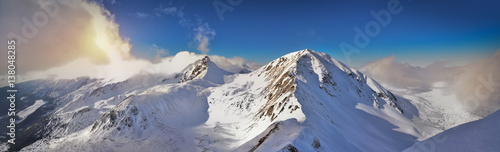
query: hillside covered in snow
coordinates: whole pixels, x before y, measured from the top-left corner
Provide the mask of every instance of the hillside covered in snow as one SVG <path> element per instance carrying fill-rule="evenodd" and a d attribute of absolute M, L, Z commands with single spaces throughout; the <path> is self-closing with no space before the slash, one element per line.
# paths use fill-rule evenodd
<path fill-rule="evenodd" d="M 19 84 L 18 126 L 19 130 L 17 142 L 10 150 L 23 151 L 216 151 L 379 151 L 383 152 L 400 151 L 412 151 L 443 134 L 458 141 L 448 140 L 442 145 L 434 145 L 438 151 L 448 151 L 453 144 L 481 137 L 472 134 L 487 135 L 489 142 L 482 142 L 488 150 L 499 151 L 500 147 L 491 145 L 500 141 L 497 135 L 499 118 L 497 112 L 486 118 L 459 126 L 455 129 L 443 131 L 451 126 L 449 113 L 417 97 L 393 93 L 368 76 L 342 63 L 326 54 L 306 49 L 285 55 L 257 69 L 250 70 L 246 67 L 228 69 L 218 65 L 208 56 L 198 57 L 196 61 L 184 67 L 181 71 L 170 74 L 141 74 L 120 82 L 103 79 L 83 78 L 67 80 L 35 80 Z M 480 119 L 464 112 L 459 116 L 462 123 Z M 0 122 L 8 122 L 6 116 L 0 116 Z M 485 132 L 476 132 L 476 128 L 480 129 Z M 0 142 L 6 142 L 0 138 Z"/>
<path fill-rule="evenodd" d="M 500 140 L 500 111 L 496 111 L 483 119 L 471 122 L 464 124 L 458 126 L 442 132 L 434 136 L 423 141 L 418 142 L 411 147 L 405 150 L 404 152 L 435 151 L 446 151 L 465 152 L 476 151 L 491 152 L 495 152 L 500 149 L 500 145 L 498 144 Z"/>

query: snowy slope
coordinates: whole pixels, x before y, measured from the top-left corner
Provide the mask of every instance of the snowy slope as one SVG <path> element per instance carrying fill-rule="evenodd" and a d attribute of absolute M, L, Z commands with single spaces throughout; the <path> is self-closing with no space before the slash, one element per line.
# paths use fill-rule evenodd
<path fill-rule="evenodd" d="M 201 137 L 199 146 L 203 148 L 227 151 L 246 151 L 250 150 L 261 151 L 275 151 L 288 147 L 292 147 L 302 151 L 313 151 L 317 150 L 326 151 L 400 151 L 411 145 L 419 135 L 411 124 L 407 125 L 399 125 L 399 123 L 410 123 L 415 110 L 410 104 L 404 101 L 398 101 L 394 95 L 369 78 L 355 70 L 348 67 L 327 55 L 306 49 L 298 52 L 291 53 L 274 61 L 251 73 L 237 77 L 233 82 L 214 89 L 208 99 L 210 116 L 202 130 L 212 129 Z M 271 138 L 273 133 L 265 133 L 273 130 L 273 126 L 277 126 L 276 133 L 287 135 L 287 138 Z M 380 117 L 370 113 L 371 110 L 381 114 L 386 117 Z M 316 141 L 324 146 L 316 147 L 310 145 Z M 396 120 L 389 122 L 385 119 Z M 403 113 L 410 110 L 408 114 Z"/>
<path fill-rule="evenodd" d="M 483 118 L 483 116 L 478 116 L 471 113 L 463 108 L 458 104 L 458 100 L 455 95 L 451 94 L 447 94 L 442 88 L 443 84 L 435 83 L 431 91 L 423 93 L 416 94 L 406 89 L 396 88 L 390 88 L 395 94 L 400 96 L 410 101 L 417 109 L 418 113 L 418 117 L 413 118 L 413 121 L 417 124 L 418 130 L 422 133 L 422 137 L 418 140 L 423 140 L 435 135 L 443 131 L 468 122 L 477 120 Z"/>
<path fill-rule="evenodd" d="M 75 90 L 77 90 L 87 85 L 93 85 L 98 81 L 97 79 L 83 78 L 77 78 L 70 80 L 55 80 L 51 79 L 45 80 L 35 80 L 17 84 L 18 92 L 16 95 L 18 99 L 16 103 L 16 113 L 19 114 L 16 123 L 16 144 L 10 146 L 12 150 L 17 150 L 36 140 L 40 139 L 47 133 L 44 128 L 47 126 L 49 115 L 53 113 L 64 101 L 58 99 L 63 98 Z M 3 125 L 8 122 L 9 117 L 2 117 L 0 120 L 0 124 Z M 3 108 L 6 102 L 2 102 L 0 104 Z M 0 132 L 6 132 L 2 126 Z M 0 140 L 5 142 L 6 138 L 0 138 Z M 3 113 L 6 109 L 2 108 L 0 111 Z M 6 87 L 0 89 L 5 92 Z M 41 106 L 42 99 L 45 103 Z"/>
<path fill-rule="evenodd" d="M 209 115 L 205 112 L 208 108 L 205 95 L 201 91 L 203 85 L 212 86 L 208 82 L 194 81 L 192 82 L 177 84 L 166 84 L 153 87 L 138 94 L 130 96 L 126 98 L 113 108 L 106 112 L 92 124 L 77 132 L 70 134 L 66 137 L 45 142 L 37 143 L 22 150 L 30 151 L 35 150 L 71 151 L 75 149 L 86 151 L 193 151 L 193 141 L 185 138 L 190 136 L 190 126 L 195 126 L 204 122 Z"/>
<path fill-rule="evenodd" d="M 205 94 L 203 90 L 209 87 L 214 87 L 223 80 L 223 76 L 231 74 L 219 68 L 207 58 L 203 58 L 188 66 L 181 73 L 170 75 L 140 75 L 122 82 L 114 83 L 103 82 L 101 86 L 85 86 L 75 91 L 65 98 L 68 102 L 51 115 L 49 123 L 49 136 L 54 138 L 44 138 L 23 149 L 23 151 L 67 151 L 76 148 L 85 151 L 136 151 L 148 149 L 148 151 L 172 151 L 181 149 L 183 151 L 193 149 L 193 140 L 186 140 L 184 136 L 191 138 L 189 127 L 198 125 L 204 122 L 208 117 L 207 111 L 208 107 Z"/>
<path fill-rule="evenodd" d="M 488 152 L 496 152 L 500 151 L 500 111 L 496 111 L 483 119 L 463 124 L 440 133 L 430 138 L 415 144 L 411 147 L 403 151 L 406 152 L 423 152 L 442 151 L 465 152 L 475 151 Z"/>
<path fill-rule="evenodd" d="M 34 104 L 28 107 L 23 110 L 18 112 L 17 115 L 20 119 L 21 118 L 18 123 L 25 119 L 27 117 L 34 112 L 39 108 L 45 104 L 46 103 L 42 100 L 36 100 Z"/>
<path fill-rule="evenodd" d="M 40 80 L 24 83 L 22 87 L 33 94 L 22 95 L 26 101 L 33 101 L 22 107 L 27 118 L 21 122 L 27 129 L 21 131 L 20 136 L 36 137 L 23 142 L 31 145 L 16 146 L 16 150 L 27 151 L 381 151 L 385 152 L 402 151 L 422 140 L 458 123 L 467 121 L 439 122 L 451 119 L 454 113 L 446 113 L 446 119 L 439 118 L 438 108 L 419 98 L 396 95 L 386 89 L 375 80 L 354 69 L 347 66 L 326 54 L 306 49 L 285 55 L 254 71 L 235 74 L 222 69 L 208 57 L 195 57 L 199 59 L 187 65 L 180 72 L 169 74 L 141 74 L 120 82 L 98 79 L 81 78 L 74 80 Z M 36 100 L 44 100 L 45 104 L 34 104 Z M 182 61 L 179 55 L 176 60 Z"/>

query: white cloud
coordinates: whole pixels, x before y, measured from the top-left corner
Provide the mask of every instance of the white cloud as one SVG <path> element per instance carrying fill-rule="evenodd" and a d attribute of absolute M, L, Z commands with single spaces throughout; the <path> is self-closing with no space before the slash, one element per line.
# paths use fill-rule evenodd
<path fill-rule="evenodd" d="M 202 59 L 206 55 L 191 53 L 193 52 L 181 51 L 175 55 L 163 58 L 161 62 L 154 64 L 160 69 L 164 70 L 157 70 L 157 72 L 166 73 L 174 73 L 179 72 L 182 70 L 188 65 L 195 62 L 197 60 Z M 211 61 L 215 63 L 220 68 L 233 73 L 238 73 L 242 71 L 248 70 L 252 71 L 260 67 L 260 65 L 254 62 L 252 62 L 240 57 L 227 58 L 222 56 L 214 55 L 210 55 L 209 57 Z"/>
<path fill-rule="evenodd" d="M 395 56 L 394 55 L 390 57 L 386 57 L 376 61 L 368 63 L 361 67 L 360 70 L 376 79 L 388 85 L 395 87 L 408 89 L 415 93 L 427 92 L 431 90 L 434 83 L 447 81 L 453 78 L 457 72 L 456 69 L 458 68 L 450 67 L 446 67 L 444 62 L 436 62 L 428 66 L 423 68 L 418 66 L 413 66 L 407 63 L 401 63 L 395 60 Z"/>
<path fill-rule="evenodd" d="M 22 39 L 18 39 L 16 56 L 17 76 L 17 83 L 35 79 L 53 78 L 54 77 L 68 79 L 85 76 L 121 81 L 141 73 L 172 73 L 179 72 L 187 65 L 203 57 L 202 55 L 186 52 L 178 52 L 175 56 L 163 57 L 169 54 L 168 50 L 153 44 L 151 49 L 156 53 L 156 63 L 136 58 L 130 54 L 131 46 L 126 38 L 122 38 L 119 34 L 119 26 L 115 23 L 113 14 L 102 8 L 100 4 L 83 0 L 72 0 L 65 3 L 58 1 L 0 1 L 0 35 L 9 35 L 10 32 L 19 35 L 27 41 L 22 43 Z M 246 67 L 255 68 L 256 64 L 237 57 L 230 59 L 218 56 L 214 56 L 216 64 L 229 71 L 235 71 Z M 22 20 L 26 15 L 30 19 L 41 12 L 49 16 L 43 25 L 28 25 Z M 216 33 L 206 24 L 202 24 L 201 32 L 203 36 L 212 36 Z M 1 86 L 5 86 L 6 70 L 0 71 Z M 22 32 L 27 26 L 31 31 L 27 37 Z M 47 12 L 43 2 L 54 2 L 47 6 L 52 10 Z M 0 58 L 1 64 L 6 66 L 6 58 Z M 0 43 L 0 48 L 7 48 L 6 43 Z M 7 54 L 6 49 L 1 49 L 0 53 Z"/>
<path fill-rule="evenodd" d="M 221 68 L 227 71 L 234 73 L 247 72 L 252 71 L 257 69 L 262 66 L 261 65 L 257 63 L 249 61 L 245 59 L 240 57 L 236 57 L 228 58 L 216 55 L 210 55 L 209 58 Z"/>
<path fill-rule="evenodd" d="M 16 72 L 19 74 L 25 74 L 30 71 L 35 71 L 46 70 L 50 68 L 61 66 L 78 59 L 86 58 L 93 64 L 100 65 L 107 64 L 116 60 L 121 60 L 133 58 L 129 53 L 131 47 L 127 39 L 121 37 L 118 32 L 118 26 L 114 21 L 114 16 L 100 6 L 99 4 L 82 0 L 60 1 L 50 0 L 48 1 L 0 1 L 0 35 L 16 38 L 18 47 L 16 63 L 18 67 Z M 6 63 L 6 58 L 0 58 L 2 65 Z M 6 48 L 6 43 L 0 43 L 0 48 Z M 0 53 L 7 54 L 5 49 L 1 49 Z M 1 70 L 0 75 L 6 74 L 6 70 Z"/>
<path fill-rule="evenodd" d="M 144 69 L 141 71 L 136 70 L 135 74 L 143 73 L 166 74 L 172 74 L 181 72 L 185 67 L 192 63 L 205 57 L 205 55 L 193 53 L 193 52 L 182 51 L 172 56 L 164 57 L 160 59 L 159 63 L 151 63 L 142 65 L 140 64 L 138 65 L 143 67 L 136 69 Z M 212 60 L 211 61 L 213 62 L 222 69 L 230 72 L 237 73 L 243 71 L 254 70 L 260 67 L 260 65 L 256 63 L 247 60 L 240 57 L 227 58 L 222 56 L 212 55 L 208 57 Z"/>
<path fill-rule="evenodd" d="M 19 82 L 37 79 L 54 78 L 55 75 L 59 79 L 71 79 L 83 76 L 88 76 L 94 78 L 102 78 L 116 82 L 125 80 L 136 75 L 143 74 L 172 74 L 181 72 L 185 67 L 206 56 L 203 55 L 185 51 L 181 51 L 175 55 L 156 59 L 158 63 L 153 63 L 145 60 L 139 59 L 121 60 L 103 65 L 96 65 L 86 58 L 78 59 L 62 66 L 50 68 L 46 70 L 32 71 L 29 72 L 25 75 L 20 76 L 21 80 Z M 230 72 L 236 73 L 252 71 L 260 67 L 259 64 L 249 61 L 240 57 L 227 58 L 222 56 L 212 55 L 209 58 L 220 68 Z M 5 86 L 4 82 L 6 82 L 5 77 L 1 77 L 1 86 Z"/>
<path fill-rule="evenodd" d="M 361 67 L 360 70 L 385 85 L 398 88 L 407 89 L 415 93 L 421 93 L 429 91 L 433 89 L 433 85 L 438 82 L 443 82 L 446 86 L 441 89 L 448 94 L 454 94 L 463 108 L 477 114 L 482 115 L 490 113 L 500 108 L 500 50 L 499 49 L 492 58 L 488 58 L 463 66 L 452 66 L 454 67 L 445 66 L 445 62 L 436 62 L 424 68 L 403 63 L 397 62 L 394 56 L 384 58 L 367 64 Z"/>

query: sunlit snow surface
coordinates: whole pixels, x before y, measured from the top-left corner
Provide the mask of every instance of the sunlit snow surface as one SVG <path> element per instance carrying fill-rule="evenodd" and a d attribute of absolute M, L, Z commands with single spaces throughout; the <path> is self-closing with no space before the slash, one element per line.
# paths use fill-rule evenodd
<path fill-rule="evenodd" d="M 56 108 L 47 116 L 44 133 L 48 135 L 21 150 L 24 151 L 295 151 L 401 151 L 444 130 L 480 118 L 433 100 L 450 100 L 451 97 L 443 96 L 437 89 L 426 94 L 410 94 L 401 89 L 387 89 L 371 78 L 325 54 L 306 49 L 288 54 L 247 74 L 226 72 L 206 57 L 186 66 L 182 72 L 171 74 L 150 74 L 138 75 L 122 82 L 115 82 L 104 80 L 90 80 L 84 79 L 83 83 L 74 83 L 76 87 L 52 94 L 56 100 L 46 103 Z M 41 106 L 39 101 L 26 111 L 26 113 Z"/>
<path fill-rule="evenodd" d="M 44 105 L 46 103 L 42 100 L 36 100 L 34 104 L 17 113 L 17 116 L 22 119 L 19 122 L 21 121 L 28 116 L 34 112 L 40 107 Z"/>
<path fill-rule="evenodd" d="M 472 151 L 491 152 L 498 152 L 500 149 L 500 110 L 491 114 L 483 119 L 463 124 L 440 133 L 430 138 L 423 141 L 417 143 L 411 147 L 405 150 L 404 152 L 415 152 L 438 151 L 468 152 Z"/>

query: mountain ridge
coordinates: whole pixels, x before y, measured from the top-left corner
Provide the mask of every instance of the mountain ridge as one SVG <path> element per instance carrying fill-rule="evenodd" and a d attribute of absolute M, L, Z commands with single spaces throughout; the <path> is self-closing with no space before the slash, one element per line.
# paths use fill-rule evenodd
<path fill-rule="evenodd" d="M 327 54 L 307 49 L 287 54 L 249 73 L 232 73 L 222 69 L 207 56 L 187 65 L 181 72 L 166 75 L 158 74 L 139 75 L 120 82 L 109 82 L 102 79 L 89 79 L 81 78 L 82 83 L 66 83 L 75 85 L 61 92 L 57 90 L 39 90 L 47 93 L 37 95 L 21 95 L 30 100 L 53 94 L 55 98 L 46 99 L 47 103 L 35 110 L 34 114 L 44 113 L 44 121 L 30 123 L 29 118 L 36 118 L 33 114 L 27 116 L 27 121 L 20 127 L 42 126 L 41 135 L 33 141 L 25 141 L 30 146 L 14 148 L 23 151 L 65 151 L 77 149 L 87 151 L 280 151 L 401 151 L 413 145 L 417 140 L 425 137 L 430 131 L 414 120 L 420 115 L 415 103 L 395 95 L 370 77 L 340 62 Z M 20 83 L 27 86 L 34 82 L 49 85 L 48 80 Z M 44 111 L 48 108 L 55 110 Z M 32 135 L 26 132 L 27 137 Z"/>
<path fill-rule="evenodd" d="M 236 123 L 229 121 L 224 122 L 229 126 L 234 125 L 234 134 L 242 134 L 236 139 L 241 139 L 241 143 L 233 143 L 233 147 L 244 146 L 250 143 L 254 144 L 259 143 L 260 139 L 251 139 L 245 136 L 257 134 L 264 131 L 271 124 L 290 119 L 296 119 L 298 124 L 307 123 L 308 119 L 314 119 L 311 123 L 318 124 L 325 122 L 331 122 L 323 127 L 331 127 L 334 121 L 331 115 L 339 115 L 329 112 L 317 113 L 313 110 L 329 104 L 332 107 L 350 105 L 354 110 L 358 99 L 368 100 L 370 105 L 376 101 L 382 106 L 388 103 L 387 105 L 402 114 L 403 112 L 396 102 L 394 96 L 380 86 L 377 86 L 378 94 L 366 83 L 367 77 L 355 70 L 349 68 L 336 60 L 325 54 L 306 49 L 301 51 L 290 53 L 267 64 L 253 72 L 236 78 L 233 82 L 214 89 L 209 98 L 210 108 L 215 116 L 213 120 L 211 116 L 207 122 L 216 125 L 224 121 L 215 119 L 218 117 L 241 120 L 241 123 Z M 346 149 L 332 149 L 324 148 L 330 150 L 353 150 L 355 146 L 348 142 L 338 140 L 329 142 L 345 143 L 337 145 L 340 147 L 346 147 Z M 294 138 L 289 141 L 281 141 L 281 143 L 285 143 L 289 142 L 290 146 L 295 147 L 300 150 L 304 148 L 293 146 Z M 318 141 L 328 141 L 328 137 L 319 137 Z M 347 102 L 339 103 L 343 100 L 357 101 L 351 103 Z M 328 117 L 321 120 L 314 120 L 315 117 L 321 118 Z M 336 134 L 340 135 L 340 132 L 330 132 L 330 134 Z M 218 109 L 225 109 L 225 113 L 216 110 Z M 311 142 L 317 137 L 310 137 Z M 247 124 L 251 124 L 247 128 L 243 127 Z M 241 96 L 244 98 L 235 98 L 235 96 Z M 279 145 L 278 147 L 284 147 L 288 145 Z M 248 111 L 248 113 L 241 112 L 241 110 Z M 357 90 L 356 93 L 349 90 Z M 356 97 L 354 100 L 348 97 Z M 307 151 L 315 149 L 304 149 Z M 372 84 L 379 84 L 373 81 Z M 341 93 L 343 89 L 346 93 Z M 404 150 L 402 146 L 399 150 Z M 325 102 L 330 100 L 333 102 Z M 240 115 L 242 117 L 234 117 Z M 358 88 L 363 88 L 362 91 Z"/>

